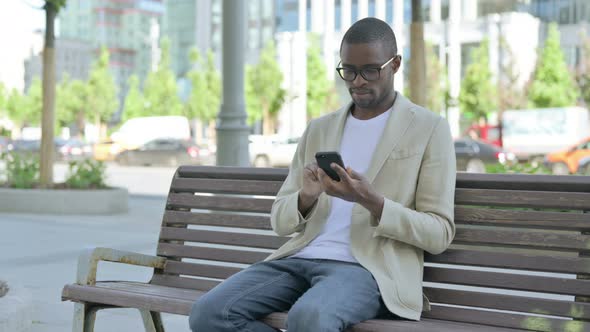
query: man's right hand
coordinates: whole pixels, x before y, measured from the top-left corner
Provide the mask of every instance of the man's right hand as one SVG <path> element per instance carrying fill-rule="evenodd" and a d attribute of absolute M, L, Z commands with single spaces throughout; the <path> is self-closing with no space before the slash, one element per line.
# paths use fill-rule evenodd
<path fill-rule="evenodd" d="M 298 205 L 298 209 L 303 216 L 305 216 L 313 206 L 320 195 L 323 191 L 318 175 L 319 166 L 314 162 L 305 166 L 303 173 L 303 185 L 299 193 Z"/>

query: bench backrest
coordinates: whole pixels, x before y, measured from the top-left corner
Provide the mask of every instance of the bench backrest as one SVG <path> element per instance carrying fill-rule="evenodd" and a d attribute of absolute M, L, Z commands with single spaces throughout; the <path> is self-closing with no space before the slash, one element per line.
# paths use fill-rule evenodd
<path fill-rule="evenodd" d="M 590 280 L 585 280 L 590 274 L 590 213 L 583 213 L 590 210 L 590 177 L 565 176 L 517 175 L 504 174 L 498 175 L 458 173 L 457 180 L 455 218 L 457 233 L 451 248 L 441 255 L 425 255 L 424 291 L 432 303 L 432 311 L 424 313 L 424 317 L 538 331 L 590 331 L 590 303 L 585 302 L 590 296 Z M 172 182 L 163 219 L 157 254 L 170 259 L 165 269 L 155 272 L 151 283 L 206 291 L 249 264 L 262 260 L 290 238 L 275 236 L 270 227 L 269 214 L 273 200 L 287 174 L 287 169 L 276 169 L 185 166 L 179 168 Z"/>

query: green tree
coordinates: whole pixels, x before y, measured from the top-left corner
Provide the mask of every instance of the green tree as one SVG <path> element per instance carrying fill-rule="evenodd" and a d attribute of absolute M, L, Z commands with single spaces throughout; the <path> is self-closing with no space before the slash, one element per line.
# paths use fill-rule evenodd
<path fill-rule="evenodd" d="M 175 75 L 170 68 L 170 43 L 169 39 L 165 38 L 161 41 L 161 58 L 157 70 L 150 72 L 145 82 L 144 89 L 144 96 L 146 103 L 146 113 L 151 116 L 162 115 L 178 115 L 182 114 L 182 104 L 178 96 L 178 92 Z"/>
<path fill-rule="evenodd" d="M 136 117 L 145 116 L 145 102 L 141 91 L 139 87 L 139 78 L 135 75 L 131 75 L 128 81 L 129 87 L 124 103 L 122 117 L 124 121 Z"/>
<path fill-rule="evenodd" d="M 6 89 L 5 85 L 1 82 L 0 83 L 0 114 L 1 114 L 5 111 L 8 98 L 8 92 Z"/>
<path fill-rule="evenodd" d="M 215 66 L 213 53 L 209 51 L 207 55 L 207 62 L 203 60 L 198 50 L 195 48 L 190 51 L 190 58 L 193 69 L 186 75 L 191 83 L 191 90 L 189 98 L 185 106 L 185 116 L 191 119 L 196 118 L 206 123 L 215 120 L 220 106 L 221 90 L 221 81 L 219 73 Z"/>
<path fill-rule="evenodd" d="M 461 84 L 459 99 L 460 109 L 463 115 L 468 119 L 475 122 L 481 118 L 487 119 L 489 113 L 497 109 L 497 98 L 496 87 L 492 81 L 492 74 L 489 68 L 488 41 L 484 40 L 478 48 L 474 49 L 471 53 L 471 62 L 467 67 L 465 76 Z"/>
<path fill-rule="evenodd" d="M 426 106 L 429 110 L 440 113 L 446 110 L 449 90 L 448 76 L 447 75 L 446 68 L 440 61 L 435 52 L 434 46 L 430 44 L 427 44 L 425 49 L 426 63 Z"/>
<path fill-rule="evenodd" d="M 583 44 L 583 57 L 577 69 L 576 78 L 577 83 L 580 90 L 582 99 L 584 102 L 587 108 L 590 107 L 590 38 L 583 36 L 584 43 Z"/>
<path fill-rule="evenodd" d="M 22 127 L 27 124 L 31 123 L 35 121 L 38 123 L 40 116 L 35 117 L 31 110 L 29 103 L 29 98 L 25 95 L 23 95 L 15 89 L 12 89 L 8 96 L 5 106 L 9 118 L 14 122 L 17 127 Z M 35 79 L 37 87 L 39 91 L 41 83 L 39 79 Z"/>
<path fill-rule="evenodd" d="M 258 63 L 252 67 L 247 67 L 245 76 L 248 81 L 245 88 L 246 92 L 246 98 L 254 98 L 258 101 L 247 100 L 248 112 L 253 112 L 252 119 L 258 120 L 261 114 L 263 121 L 263 134 L 267 135 L 275 133 L 275 127 L 276 117 L 285 100 L 286 92 L 282 87 L 283 76 L 276 58 L 276 52 L 274 43 L 270 42 L 265 46 L 260 55 Z M 259 106 L 259 110 L 249 108 L 252 106 L 256 107 Z"/>
<path fill-rule="evenodd" d="M 310 119 L 318 117 L 327 112 L 336 108 L 337 100 L 334 83 L 327 78 L 327 69 L 321 56 L 321 51 L 317 37 L 312 35 L 308 40 L 310 44 L 307 51 L 307 83 L 306 92 L 307 96 L 306 103 L 307 117 Z"/>
<path fill-rule="evenodd" d="M 498 80 L 498 110 L 500 113 L 506 110 L 522 109 L 526 107 L 526 97 L 519 82 L 519 74 L 517 70 L 517 66 L 514 53 L 504 38 L 500 38 L 500 48 L 506 61 L 500 64 L 500 68 Z"/>
<path fill-rule="evenodd" d="M 549 27 L 548 35 L 545 44 L 540 53 L 528 94 L 529 102 L 529 106 L 535 108 L 542 108 L 572 106 L 576 104 L 577 99 L 579 95 L 579 91 L 565 62 L 563 53 L 560 47 L 559 34 L 556 23 L 552 23 Z"/>
<path fill-rule="evenodd" d="M 62 126 L 67 126 L 70 124 L 75 123 L 78 131 L 77 134 L 82 135 L 85 127 L 87 110 L 89 106 L 88 97 L 89 90 L 86 82 L 79 80 L 70 80 L 68 76 L 65 76 L 57 87 L 57 97 L 56 101 L 57 119 Z"/>
<path fill-rule="evenodd" d="M 108 122 L 119 107 L 119 103 L 117 94 L 117 90 L 114 79 L 109 69 L 109 53 L 106 48 L 102 48 L 100 56 L 93 65 L 89 74 L 88 85 L 88 112 L 86 116 L 94 115 L 94 119 L 97 124 Z"/>

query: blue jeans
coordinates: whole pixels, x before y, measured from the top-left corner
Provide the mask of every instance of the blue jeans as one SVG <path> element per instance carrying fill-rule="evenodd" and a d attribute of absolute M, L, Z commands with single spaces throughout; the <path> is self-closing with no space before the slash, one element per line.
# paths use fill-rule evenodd
<path fill-rule="evenodd" d="M 232 276 L 198 299 L 193 306 L 189 319 L 190 328 L 194 332 L 273 332 L 277 330 L 257 320 L 273 312 L 288 312 L 287 324 L 288 332 L 304 332 L 343 331 L 349 326 L 387 313 L 376 282 L 368 270 L 357 264 L 330 260 L 289 258 L 257 263 Z"/>

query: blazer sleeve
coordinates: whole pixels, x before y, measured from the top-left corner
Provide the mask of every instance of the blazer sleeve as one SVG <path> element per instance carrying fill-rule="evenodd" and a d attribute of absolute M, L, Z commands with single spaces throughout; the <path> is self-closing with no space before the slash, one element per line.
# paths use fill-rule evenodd
<path fill-rule="evenodd" d="M 454 212 L 454 204 L 456 173 L 456 160 L 453 141 L 451 135 L 449 126 L 446 120 L 440 118 L 436 126 L 425 150 L 422 163 L 420 167 L 416 190 L 415 203 L 415 210 L 406 207 L 396 202 L 385 198 L 381 220 L 372 219 L 371 223 L 376 226 L 373 236 L 382 236 L 406 243 L 420 248 L 432 254 L 438 254 L 447 249 L 455 235 Z"/>
<path fill-rule="evenodd" d="M 272 206 L 271 213 L 271 225 L 276 234 L 282 236 L 286 236 L 304 229 L 306 223 L 317 215 L 318 205 L 317 201 L 305 217 L 298 211 L 298 202 L 299 192 L 301 189 L 303 181 L 303 170 L 305 166 L 305 156 L 312 124 L 313 120 L 308 126 L 302 136 L 299 142 L 289 170 L 288 176 L 281 187 Z"/>

